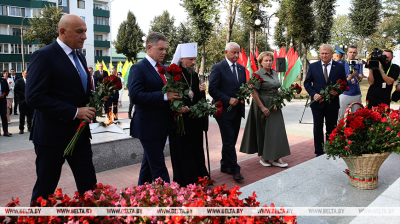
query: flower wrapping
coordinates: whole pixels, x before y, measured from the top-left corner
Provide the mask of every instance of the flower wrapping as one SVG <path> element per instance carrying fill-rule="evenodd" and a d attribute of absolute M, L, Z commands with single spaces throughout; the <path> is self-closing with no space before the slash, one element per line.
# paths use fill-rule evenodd
<path fill-rule="evenodd" d="M 90 98 L 89 103 L 85 106 L 92 107 L 96 109 L 96 117 L 103 117 L 102 111 L 104 103 L 105 98 L 109 96 L 122 88 L 122 84 L 115 75 L 111 75 L 104 78 L 102 82 L 95 90 Z M 75 145 L 84 129 L 87 125 L 87 122 L 85 120 L 81 120 L 81 122 L 74 136 L 68 145 L 64 152 L 64 156 L 68 155 L 72 155 Z"/>

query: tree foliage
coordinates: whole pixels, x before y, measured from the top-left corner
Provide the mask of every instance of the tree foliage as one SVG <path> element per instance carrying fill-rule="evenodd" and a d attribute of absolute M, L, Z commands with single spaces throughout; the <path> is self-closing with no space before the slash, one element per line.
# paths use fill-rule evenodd
<path fill-rule="evenodd" d="M 137 23 L 136 18 L 133 12 L 129 11 L 127 16 L 127 20 L 122 22 L 119 27 L 116 41 L 113 42 L 117 53 L 122 53 L 127 57 L 129 61 L 133 61 L 136 57 L 139 52 L 144 49 L 142 37 L 144 36 L 144 34 Z"/>
<path fill-rule="evenodd" d="M 183 43 L 191 43 L 193 38 L 193 33 L 192 28 L 190 25 L 190 21 L 186 21 L 185 23 L 180 23 L 180 25 L 176 28 L 177 30 L 176 39 L 178 44 Z"/>
<path fill-rule="evenodd" d="M 369 37 L 366 41 L 366 48 L 368 52 L 372 52 L 374 47 L 377 47 L 381 49 L 389 49 L 394 50 L 397 37 L 392 35 L 392 33 L 388 32 L 388 28 L 392 23 L 393 25 L 393 17 L 387 17 L 382 20 L 382 21 L 378 23 L 378 27 L 376 32 Z"/>
<path fill-rule="evenodd" d="M 315 18 L 316 41 L 316 42 L 318 46 L 323 43 L 328 43 L 331 38 L 331 31 L 333 24 L 334 20 L 333 17 L 335 13 L 335 7 L 334 2 L 335 4 L 336 0 L 315 0 L 314 5 L 314 10 L 316 11 Z"/>
<path fill-rule="evenodd" d="M 181 0 L 183 6 L 187 12 L 192 23 L 194 33 L 193 40 L 198 43 L 199 46 L 201 46 L 202 57 L 200 69 L 200 73 L 203 73 L 206 59 L 205 46 L 206 41 L 210 39 L 210 35 L 213 30 L 214 25 L 219 18 L 219 12 L 218 8 L 220 1 L 218 0 Z"/>
<path fill-rule="evenodd" d="M 388 34 L 388 35 L 396 37 L 396 44 L 400 44 L 400 0 L 386 0 L 385 3 L 385 15 L 384 13 L 385 18 L 390 18 L 393 22 L 389 24 L 388 25 L 385 30 Z"/>
<path fill-rule="evenodd" d="M 352 22 L 353 26 L 352 28 L 354 33 L 360 36 L 360 41 L 358 46 L 358 50 L 361 51 L 363 44 L 365 38 L 367 38 L 376 32 L 377 28 L 377 25 L 379 21 L 380 15 L 382 9 L 382 5 L 380 0 L 351 0 L 351 3 L 349 17 Z"/>
<path fill-rule="evenodd" d="M 155 16 L 153 20 L 150 22 L 150 26 L 149 33 L 154 32 L 158 32 L 164 34 L 168 41 L 168 48 L 167 48 L 163 63 L 165 63 L 172 60 L 178 44 L 176 37 L 177 35 L 177 29 L 174 25 L 175 20 L 174 16 L 170 16 L 170 14 L 166 9 L 161 15 L 157 16 Z"/>
<path fill-rule="evenodd" d="M 339 45 L 343 44 L 348 46 L 352 44 L 357 45 L 360 39 L 359 38 L 354 32 L 352 28 L 352 23 L 350 20 L 349 16 L 345 14 L 341 15 L 339 13 L 334 19 L 334 21 L 333 26 L 331 31 L 332 37 L 329 43 L 333 45 Z"/>
<path fill-rule="evenodd" d="M 40 47 L 48 45 L 54 42 L 58 36 L 58 24 L 61 18 L 62 14 L 61 15 L 62 8 L 58 8 L 54 5 L 50 5 L 52 6 L 47 6 L 41 11 L 39 15 L 34 15 L 33 19 L 29 19 L 29 24 L 31 25 L 27 30 L 24 36 L 24 39 L 33 42 L 38 39 L 40 40 Z"/>

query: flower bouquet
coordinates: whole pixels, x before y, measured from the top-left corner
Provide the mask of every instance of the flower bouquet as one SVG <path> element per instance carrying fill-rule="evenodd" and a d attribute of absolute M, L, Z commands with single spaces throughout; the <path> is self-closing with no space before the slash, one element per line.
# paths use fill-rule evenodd
<path fill-rule="evenodd" d="M 335 96 L 330 94 L 329 92 L 332 90 L 334 90 L 338 92 L 340 94 L 344 92 L 345 91 L 349 91 L 350 88 L 347 86 L 347 82 L 340 79 L 339 79 L 336 81 L 338 82 L 333 85 L 329 85 L 324 88 L 326 89 L 321 89 L 319 94 L 323 97 L 318 101 L 320 104 L 324 101 L 326 101 L 330 103 L 331 101 Z M 313 103 L 316 101 L 314 100 L 313 99 L 310 103 L 306 104 L 306 107 L 308 107 Z"/>
<path fill-rule="evenodd" d="M 279 109 L 283 108 L 286 105 L 284 101 L 286 99 L 289 103 L 294 97 L 294 93 L 300 94 L 302 90 L 301 86 L 296 83 L 297 84 L 292 84 L 290 88 L 285 89 L 278 94 L 280 95 L 278 95 L 272 99 L 272 104 L 269 108 L 270 111 L 274 111 L 275 112 Z M 267 117 L 263 114 L 262 113 L 261 118 L 265 118 Z"/>
<path fill-rule="evenodd" d="M 122 84 L 115 75 L 111 75 L 104 78 L 102 82 L 95 90 L 90 98 L 89 103 L 85 106 L 95 108 L 96 112 L 95 117 L 103 117 L 102 112 L 103 107 L 104 103 L 104 99 L 122 88 Z M 73 138 L 68 145 L 64 152 L 64 156 L 68 155 L 72 155 L 75 145 L 84 129 L 87 125 L 86 120 L 82 120 Z"/>
<path fill-rule="evenodd" d="M 255 91 L 251 88 L 249 88 L 249 85 L 254 85 L 257 83 L 262 83 L 265 81 L 258 74 L 254 73 L 250 79 L 245 83 L 243 83 L 239 90 L 237 94 L 237 98 L 241 103 L 245 104 L 245 99 L 249 105 L 250 103 L 250 97 L 254 92 Z M 234 107 L 231 105 L 229 105 L 227 109 L 227 112 L 232 111 L 230 110 Z"/>
<path fill-rule="evenodd" d="M 339 123 L 329 136 L 329 142 L 324 143 L 325 151 L 329 158 L 333 158 L 340 157 L 344 159 L 350 170 L 345 172 L 350 176 L 351 185 L 362 189 L 374 189 L 378 186 L 377 177 L 380 166 L 391 152 L 400 153 L 400 130 L 399 111 L 391 109 L 386 104 L 382 104 L 369 110 L 367 107 L 358 109 L 355 113 L 350 113 L 351 104 L 346 112 L 345 116 Z M 362 175 L 357 171 L 353 161 L 362 157 L 364 162 L 366 157 L 380 161 L 369 164 L 375 164 L 375 167 L 369 167 L 366 169 L 373 173 L 368 174 L 364 170 Z M 374 186 L 359 186 L 362 185 L 371 184 L 374 180 L 376 182 Z M 352 103 L 359 104 L 361 103 Z"/>
<path fill-rule="evenodd" d="M 206 100 L 203 98 L 194 105 L 190 107 L 190 112 L 189 117 L 194 118 L 199 118 L 206 117 L 210 116 L 214 114 L 214 116 L 219 117 L 221 116 L 223 108 L 222 103 L 223 102 L 219 101 L 214 104 L 210 104 L 210 102 L 208 99 Z"/>
<path fill-rule="evenodd" d="M 159 73 L 165 75 L 167 71 L 168 73 L 166 76 L 168 81 L 166 85 L 162 88 L 162 93 L 164 94 L 168 92 L 169 91 L 178 91 L 180 97 L 183 97 L 183 95 L 188 95 L 189 91 L 187 89 L 184 93 L 182 92 L 186 84 L 182 82 L 181 83 L 182 77 L 182 69 L 177 65 L 173 63 L 165 70 L 165 68 L 161 67 L 159 67 L 158 71 Z M 175 119 L 178 123 L 178 130 L 177 132 L 181 134 L 185 134 L 184 125 L 183 120 L 182 113 L 179 113 L 179 112 L 183 106 L 184 108 L 184 103 L 183 99 L 176 99 L 170 102 L 170 107 L 172 111 L 176 111 L 177 112 L 174 117 Z"/>

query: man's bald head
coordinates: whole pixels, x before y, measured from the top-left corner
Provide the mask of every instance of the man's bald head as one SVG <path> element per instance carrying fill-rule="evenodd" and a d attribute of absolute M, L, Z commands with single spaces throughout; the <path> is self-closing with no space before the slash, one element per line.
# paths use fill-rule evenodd
<path fill-rule="evenodd" d="M 80 17 L 76 15 L 72 14 L 68 14 L 63 16 L 60 20 L 58 25 L 59 37 L 60 40 L 72 49 L 79 49 L 83 48 L 84 41 L 86 40 L 86 32 L 87 30 L 85 21 Z"/>

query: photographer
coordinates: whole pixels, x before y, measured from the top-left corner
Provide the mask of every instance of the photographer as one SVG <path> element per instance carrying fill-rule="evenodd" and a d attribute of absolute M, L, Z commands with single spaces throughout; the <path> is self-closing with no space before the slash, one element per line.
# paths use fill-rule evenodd
<path fill-rule="evenodd" d="M 361 60 L 357 60 L 356 57 L 358 53 L 356 45 L 350 45 L 348 49 L 347 56 L 348 54 L 348 60 L 344 61 L 345 68 L 348 85 L 350 88 L 350 90 L 345 92 L 339 96 L 340 102 L 339 119 L 342 119 L 347 108 L 351 103 L 356 102 L 361 102 L 361 94 L 359 82 L 361 82 L 363 78 L 363 64 Z M 358 105 L 354 105 L 351 110 L 352 114 L 358 109 L 362 107 Z"/>
<path fill-rule="evenodd" d="M 378 59 L 379 61 L 379 69 L 371 69 L 370 67 L 368 81 L 370 85 L 366 98 L 368 102 L 368 108 L 375 107 L 382 103 L 390 105 L 391 99 L 391 93 L 394 81 L 398 78 L 400 70 L 399 66 L 395 64 L 392 64 L 393 54 L 392 50 L 387 49 L 382 52 L 382 57 Z"/>

